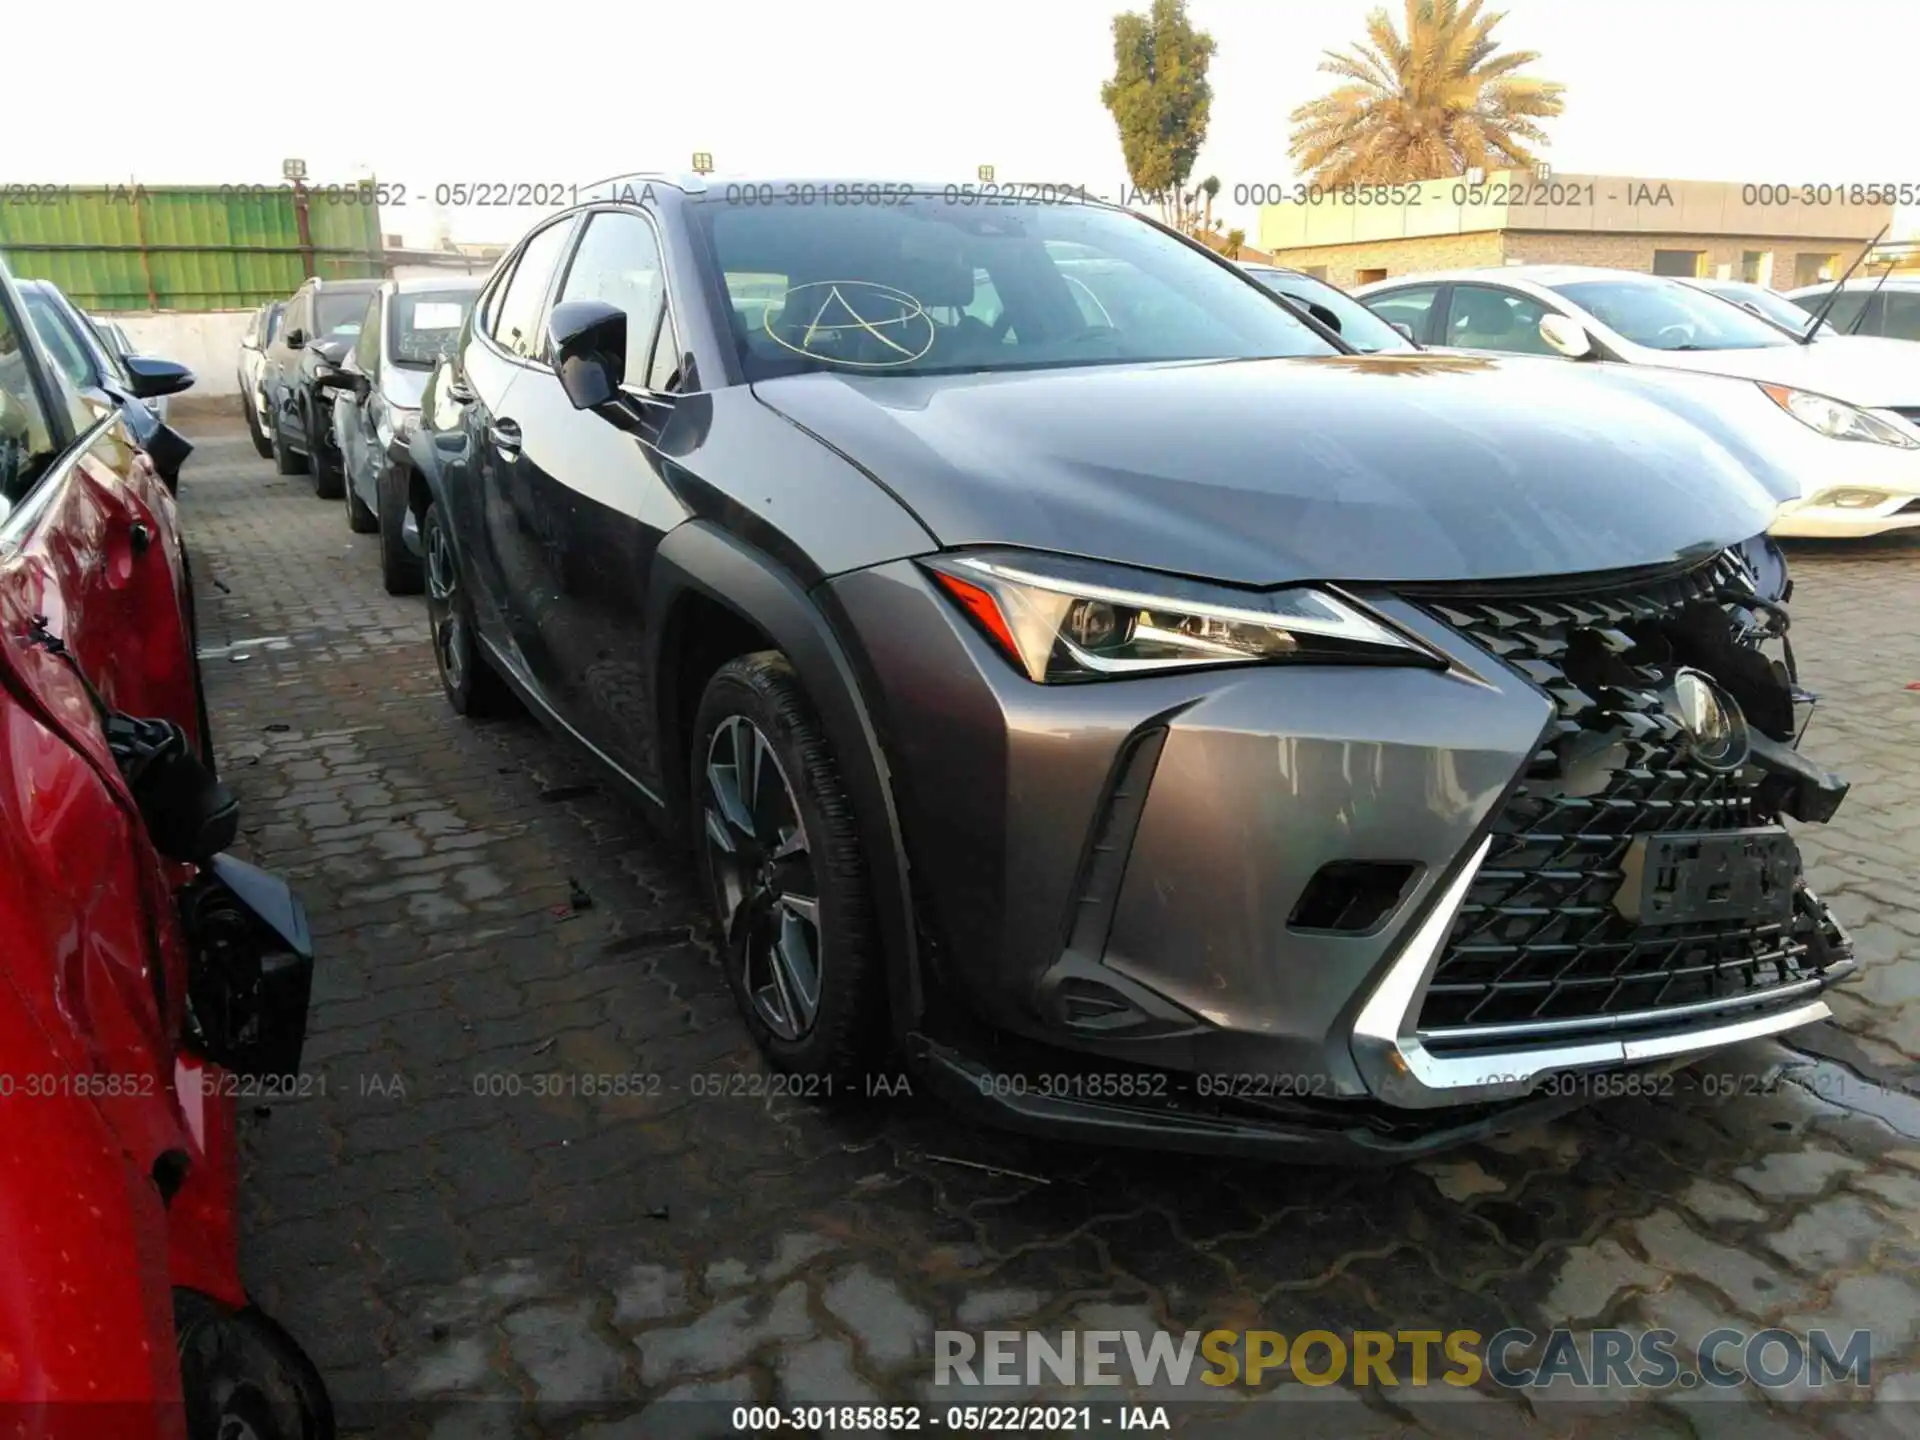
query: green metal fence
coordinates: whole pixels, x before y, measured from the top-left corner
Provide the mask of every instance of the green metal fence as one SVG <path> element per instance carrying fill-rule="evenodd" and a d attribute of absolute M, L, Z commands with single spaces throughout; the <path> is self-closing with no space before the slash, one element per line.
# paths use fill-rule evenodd
<path fill-rule="evenodd" d="M 328 279 L 379 277 L 383 272 L 379 215 L 366 187 L 261 185 L 206 187 L 75 187 L 0 185 L 0 252 L 16 277 L 50 279 L 87 311 L 246 309 L 290 294 L 311 273 Z"/>

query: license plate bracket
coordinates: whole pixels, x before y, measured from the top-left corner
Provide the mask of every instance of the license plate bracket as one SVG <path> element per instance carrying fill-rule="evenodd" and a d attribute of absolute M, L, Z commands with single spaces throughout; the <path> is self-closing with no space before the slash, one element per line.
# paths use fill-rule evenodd
<path fill-rule="evenodd" d="M 1796 843 L 1782 827 L 1768 826 L 1727 831 L 1662 833 L 1637 836 L 1624 859 L 1624 880 L 1614 899 L 1615 908 L 1625 918 L 1640 925 L 1659 926 L 1725 921 L 1776 922 L 1790 918 L 1802 865 Z"/>

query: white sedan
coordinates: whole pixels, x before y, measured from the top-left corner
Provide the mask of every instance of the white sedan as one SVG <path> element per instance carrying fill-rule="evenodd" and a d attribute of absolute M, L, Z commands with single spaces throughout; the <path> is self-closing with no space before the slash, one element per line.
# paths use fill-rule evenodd
<path fill-rule="evenodd" d="M 1801 497 L 1782 506 L 1771 533 L 1791 537 L 1863 537 L 1920 527 L 1920 345 L 1892 340 L 1854 339 L 1845 344 L 1803 344 L 1746 309 L 1677 280 L 1612 269 L 1541 265 L 1452 271 L 1386 279 L 1353 292 L 1378 314 L 1434 348 L 1526 354 L 1682 370 L 1743 381 L 1735 408 L 1752 417 L 1745 430 L 1767 461 L 1793 477 Z"/>

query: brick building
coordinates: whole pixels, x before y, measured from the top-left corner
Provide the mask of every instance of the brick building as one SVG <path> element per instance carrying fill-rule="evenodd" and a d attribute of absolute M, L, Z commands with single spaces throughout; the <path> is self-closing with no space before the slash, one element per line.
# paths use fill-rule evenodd
<path fill-rule="evenodd" d="M 1784 289 L 1838 275 L 1894 213 L 1890 204 L 1851 203 L 1840 187 L 1820 186 L 1807 195 L 1800 186 L 1551 174 L 1514 171 L 1486 175 L 1483 180 L 1447 179 L 1304 196 L 1261 207 L 1257 242 L 1281 264 L 1303 269 L 1344 287 L 1397 275 L 1460 267 L 1549 262 L 1599 265 L 1655 273 L 1746 279 Z"/>

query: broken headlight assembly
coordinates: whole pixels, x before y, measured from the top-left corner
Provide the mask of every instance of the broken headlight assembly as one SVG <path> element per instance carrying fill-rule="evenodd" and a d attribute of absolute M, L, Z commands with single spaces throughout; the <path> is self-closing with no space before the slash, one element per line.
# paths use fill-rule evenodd
<path fill-rule="evenodd" d="M 1277 663 L 1417 665 L 1445 669 L 1445 660 L 1333 590 L 1305 585 L 1269 591 L 1244 591 L 1059 556 L 987 551 L 923 561 L 938 585 L 1028 678 L 1038 683 L 1071 683 L 1226 665 Z"/>
<path fill-rule="evenodd" d="M 1799 421 L 1829 438 L 1883 444 L 1906 449 L 1920 448 L 1920 436 L 1882 417 L 1829 397 L 1772 383 L 1761 383 L 1759 388 L 1778 405 Z"/>

